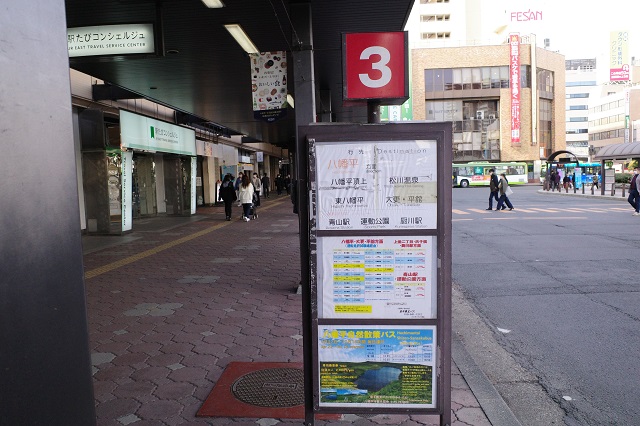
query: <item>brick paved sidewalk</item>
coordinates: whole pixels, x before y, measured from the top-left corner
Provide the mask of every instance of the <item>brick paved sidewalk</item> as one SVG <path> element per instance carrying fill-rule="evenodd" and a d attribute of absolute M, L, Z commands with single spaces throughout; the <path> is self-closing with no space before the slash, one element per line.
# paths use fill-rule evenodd
<path fill-rule="evenodd" d="M 302 424 L 302 420 L 231 418 L 196 418 L 196 413 L 229 362 L 301 362 L 303 357 L 301 329 L 301 298 L 294 293 L 300 279 L 297 216 L 292 213 L 290 198 L 283 196 L 263 200 L 259 219 L 248 222 L 237 220 L 241 210 L 234 206 L 234 220 L 226 223 L 222 207 L 201 208 L 193 218 L 154 218 L 134 222 L 134 232 L 124 237 L 83 237 L 89 326 L 97 417 L 99 426 L 146 425 L 251 425 Z M 453 425 L 491 425 L 456 365 L 452 363 L 452 397 Z M 422 425 L 439 424 L 436 416 L 377 416 L 368 418 L 345 414 L 342 421 L 316 421 L 317 425 L 340 424 L 371 425 Z"/>

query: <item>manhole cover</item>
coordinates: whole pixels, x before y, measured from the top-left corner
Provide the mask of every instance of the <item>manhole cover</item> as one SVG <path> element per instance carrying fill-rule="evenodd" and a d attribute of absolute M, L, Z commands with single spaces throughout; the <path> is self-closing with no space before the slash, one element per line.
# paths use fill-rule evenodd
<path fill-rule="evenodd" d="M 302 370 L 295 368 L 271 368 L 252 372 L 242 376 L 234 382 L 231 389 L 235 397 L 245 403 L 256 406 L 269 407 L 292 407 L 304 404 L 304 379 Z"/>

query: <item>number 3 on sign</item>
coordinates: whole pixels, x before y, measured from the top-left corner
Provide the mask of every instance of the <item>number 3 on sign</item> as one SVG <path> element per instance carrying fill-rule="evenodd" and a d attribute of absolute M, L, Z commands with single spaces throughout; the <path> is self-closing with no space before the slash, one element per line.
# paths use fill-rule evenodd
<path fill-rule="evenodd" d="M 376 79 L 372 79 L 369 74 L 361 73 L 359 75 L 360 81 L 366 86 L 370 88 L 380 88 L 385 86 L 391 81 L 392 75 L 391 69 L 387 65 L 391 58 L 389 50 L 380 46 L 370 46 L 363 50 L 360 56 L 360 60 L 366 60 L 375 55 L 380 55 L 380 60 L 371 64 L 371 69 L 381 71 L 381 76 Z"/>

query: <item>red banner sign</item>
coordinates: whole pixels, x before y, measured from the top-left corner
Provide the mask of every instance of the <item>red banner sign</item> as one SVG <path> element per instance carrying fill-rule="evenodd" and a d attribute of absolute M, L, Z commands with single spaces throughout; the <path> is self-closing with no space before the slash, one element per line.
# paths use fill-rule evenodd
<path fill-rule="evenodd" d="M 511 103 L 511 141 L 512 145 L 520 145 L 520 49 L 519 34 L 509 34 L 510 58 L 510 81 Z"/>
<path fill-rule="evenodd" d="M 349 100 L 398 99 L 406 100 L 409 96 L 408 85 L 408 32 L 388 32 L 386 33 L 356 33 L 343 35 L 343 60 L 344 68 L 343 73 L 344 99 Z"/>

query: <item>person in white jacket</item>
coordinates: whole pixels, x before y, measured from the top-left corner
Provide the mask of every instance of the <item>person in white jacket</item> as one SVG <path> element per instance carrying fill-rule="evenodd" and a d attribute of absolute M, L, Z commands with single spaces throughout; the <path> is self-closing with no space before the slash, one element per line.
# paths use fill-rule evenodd
<path fill-rule="evenodd" d="M 238 198 L 242 205 L 243 209 L 243 220 L 248 221 L 250 220 L 251 206 L 253 202 L 254 187 L 247 173 L 245 173 L 242 178 L 242 182 L 239 186 L 239 196 Z"/>

